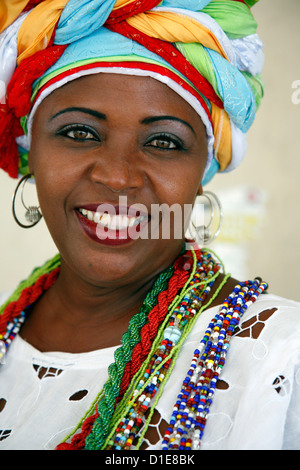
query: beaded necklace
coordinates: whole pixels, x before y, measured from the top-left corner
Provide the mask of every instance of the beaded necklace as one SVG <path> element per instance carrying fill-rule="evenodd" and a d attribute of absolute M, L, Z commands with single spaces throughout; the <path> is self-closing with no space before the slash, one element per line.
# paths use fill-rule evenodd
<path fill-rule="evenodd" d="M 109 378 L 90 408 L 69 436 L 56 449 L 104 449 L 127 450 L 132 448 L 139 449 L 157 403 L 163 391 L 164 386 L 170 375 L 181 347 L 199 315 L 212 303 L 230 276 L 226 276 L 213 296 L 205 303 L 213 285 L 221 270 L 221 263 L 216 262 L 207 250 L 193 250 L 178 258 L 174 265 L 160 275 L 146 298 L 142 308 L 130 321 L 128 332 L 123 335 L 121 348 L 116 349 L 115 362 L 108 367 Z M 162 449 L 199 449 L 219 374 L 222 370 L 232 334 L 244 312 L 266 288 L 267 284 L 255 280 L 238 285 L 222 305 L 217 314 L 211 321 L 198 349 L 196 349 L 189 369 L 174 407 L 169 426 L 162 442 Z M 11 342 L 19 331 L 26 317 L 26 309 L 18 312 L 18 308 L 11 304 L 25 303 L 20 300 L 33 287 L 22 287 L 11 299 L 18 298 L 8 303 L 0 311 L 0 353 L 4 356 Z M 54 275 L 35 272 L 33 277 L 38 280 L 35 285 L 41 283 L 42 277 L 49 288 L 58 276 L 53 269 Z M 39 295 L 31 295 L 33 302 Z M 57 268 L 57 262 L 48 267 Z M 146 419 L 146 411 L 150 411 Z M 10 310 L 16 311 L 11 315 Z"/>
<path fill-rule="evenodd" d="M 169 311 L 152 346 L 151 352 L 147 360 L 136 376 L 115 417 L 111 432 L 104 445 L 104 449 L 129 450 L 139 433 L 139 440 L 135 448 L 139 447 L 150 422 L 154 408 L 162 392 L 164 384 L 170 375 L 181 346 L 199 314 L 215 280 L 219 274 L 220 265 L 215 263 L 209 253 L 207 256 L 197 261 L 194 254 L 194 264 L 191 276 L 181 294 L 169 308 Z M 145 414 L 150 408 L 151 410 L 141 432 Z M 131 393 L 132 398 L 128 400 Z"/>

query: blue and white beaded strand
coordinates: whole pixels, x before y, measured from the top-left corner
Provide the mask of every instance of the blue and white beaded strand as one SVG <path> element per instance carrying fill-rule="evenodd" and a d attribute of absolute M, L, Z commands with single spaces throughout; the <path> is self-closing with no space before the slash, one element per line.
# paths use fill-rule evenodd
<path fill-rule="evenodd" d="M 11 343 L 15 337 L 19 332 L 23 323 L 24 323 L 26 316 L 26 315 L 25 311 L 22 311 L 21 314 L 12 321 L 8 323 L 5 333 L 2 335 L 0 335 L 0 365 L 4 363 L 5 357 L 8 349 Z"/>
<path fill-rule="evenodd" d="M 162 442 L 162 450 L 199 450 L 209 411 L 214 395 L 218 379 L 224 365 L 230 341 L 235 329 L 246 310 L 267 287 L 266 283 L 255 280 L 237 285 L 222 305 L 216 315 L 211 321 L 199 346 L 194 352 L 193 358 L 180 392 L 175 403 L 169 425 Z"/>

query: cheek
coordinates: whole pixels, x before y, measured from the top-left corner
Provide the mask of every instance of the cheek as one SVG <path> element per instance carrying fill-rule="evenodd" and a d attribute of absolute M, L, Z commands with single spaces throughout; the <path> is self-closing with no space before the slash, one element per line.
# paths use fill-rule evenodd
<path fill-rule="evenodd" d="M 160 207 L 152 206 L 152 220 L 155 228 L 158 230 L 159 227 L 160 238 L 171 239 L 182 239 L 188 227 L 192 210 L 197 194 L 202 191 L 201 183 L 203 170 L 203 166 L 199 160 L 193 160 L 193 165 L 192 162 L 177 166 L 176 171 L 161 172 L 159 179 L 156 180 L 158 189 L 156 192 L 159 196 Z"/>
<path fill-rule="evenodd" d="M 74 170 L 63 164 L 62 160 L 58 158 L 54 151 L 50 151 L 48 145 L 48 149 L 41 149 L 38 145 L 33 145 L 30 155 L 30 161 L 32 170 L 35 177 L 37 192 L 42 213 L 47 224 L 52 222 L 55 218 L 57 221 L 64 209 L 64 201 L 72 184 Z"/>
<path fill-rule="evenodd" d="M 161 172 L 159 179 L 159 185 L 163 192 L 165 200 L 169 204 L 179 203 L 180 204 L 193 204 L 200 188 L 204 169 L 200 159 L 196 159 L 192 162 L 188 161 L 182 165 L 178 165 L 177 168 L 173 168 L 168 171 Z"/>

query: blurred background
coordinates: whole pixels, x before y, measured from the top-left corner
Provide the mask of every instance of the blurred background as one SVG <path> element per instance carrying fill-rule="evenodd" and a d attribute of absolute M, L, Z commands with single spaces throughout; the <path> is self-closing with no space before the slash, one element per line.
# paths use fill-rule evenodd
<path fill-rule="evenodd" d="M 253 126 L 249 133 L 247 156 L 239 168 L 232 173 L 217 176 L 205 189 L 216 192 L 222 203 L 224 216 L 222 229 L 219 237 L 210 247 L 218 253 L 223 260 L 227 270 L 235 277 L 242 280 L 256 276 L 260 276 L 270 284 L 270 292 L 300 301 L 299 273 L 300 259 L 300 212 L 299 208 L 300 190 L 300 34 L 300 0 L 262 0 L 252 9 L 259 26 L 258 32 L 265 45 L 265 66 L 263 76 L 266 88 L 265 95 Z M 39 266 L 57 252 L 43 220 L 34 228 L 27 230 L 18 227 L 11 214 L 11 202 L 16 183 L 5 174 L 0 173 L 0 208 L 2 216 L 0 227 L 1 262 L 0 281 L 0 293 L 14 289 L 19 282 L 28 276 L 34 267 Z"/>

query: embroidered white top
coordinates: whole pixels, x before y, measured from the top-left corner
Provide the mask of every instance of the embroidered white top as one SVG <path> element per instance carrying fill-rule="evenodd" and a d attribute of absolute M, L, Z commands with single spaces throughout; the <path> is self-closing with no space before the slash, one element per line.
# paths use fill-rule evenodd
<path fill-rule="evenodd" d="M 264 294 L 246 312 L 233 338 L 210 411 L 201 448 L 212 450 L 269 449 L 300 449 L 300 304 L 269 294 Z M 10 348 L 4 364 L 0 365 L 0 450 L 44 450 L 54 449 L 74 427 L 86 412 L 107 379 L 107 367 L 113 360 L 114 348 L 79 354 L 73 354 L 57 352 L 41 353 L 17 335 Z M 199 317 L 193 330 L 182 348 L 173 371 L 156 408 L 151 425 L 153 431 L 150 438 L 147 431 L 143 447 L 149 450 L 159 449 L 162 436 L 166 427 L 183 380 L 188 369 L 194 350 L 198 345 L 211 318 L 215 315 L 217 306 L 207 310 Z"/>

